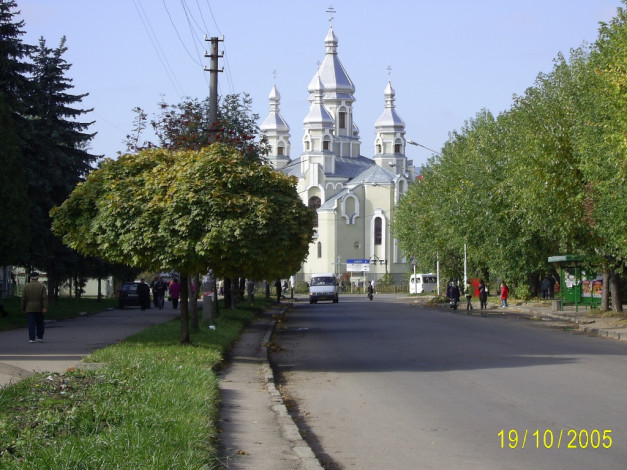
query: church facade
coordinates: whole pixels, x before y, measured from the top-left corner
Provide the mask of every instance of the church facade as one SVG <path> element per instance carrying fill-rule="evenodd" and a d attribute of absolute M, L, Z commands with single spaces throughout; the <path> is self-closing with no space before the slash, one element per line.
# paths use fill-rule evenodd
<path fill-rule="evenodd" d="M 291 158 L 290 128 L 280 113 L 280 95 L 275 84 L 269 94 L 270 112 L 259 128 L 266 137 L 272 149 L 268 158 L 278 171 L 297 177 L 299 193 L 304 203 L 316 211 L 315 234 L 307 257 L 296 277 L 297 281 L 309 281 L 312 273 L 333 272 L 340 276 L 350 271 L 351 282 L 363 284 L 370 280 L 378 281 L 389 272 L 396 282 L 409 278 L 407 261 L 390 231 L 395 206 L 415 177 L 414 163 L 406 158 L 405 124 L 395 110 L 395 92 L 389 81 L 383 92 L 382 113 L 374 124 L 375 138 L 369 145 L 371 158 L 362 155 L 362 143 L 353 113 L 355 87 L 338 58 L 338 40 L 331 25 L 325 40 L 326 54 L 308 87 L 310 108 L 303 122 L 302 155 Z"/>

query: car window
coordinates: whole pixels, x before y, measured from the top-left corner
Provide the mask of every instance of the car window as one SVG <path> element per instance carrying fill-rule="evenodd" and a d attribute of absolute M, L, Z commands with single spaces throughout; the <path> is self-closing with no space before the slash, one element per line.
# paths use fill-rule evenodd
<path fill-rule="evenodd" d="M 136 292 L 137 290 L 137 284 L 133 283 L 129 283 L 131 284 L 123 284 L 120 290 L 126 292 Z"/>
<path fill-rule="evenodd" d="M 315 278 L 315 277 L 311 279 L 311 286 L 334 286 L 335 284 L 335 279 L 332 277 L 321 277 Z"/>

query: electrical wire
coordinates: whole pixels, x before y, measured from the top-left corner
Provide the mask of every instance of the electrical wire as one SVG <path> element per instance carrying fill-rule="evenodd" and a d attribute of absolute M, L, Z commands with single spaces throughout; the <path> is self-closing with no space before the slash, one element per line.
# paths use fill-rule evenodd
<path fill-rule="evenodd" d="M 141 3 L 141 0 L 133 0 L 133 3 L 143 24 L 148 36 L 159 59 L 176 93 L 177 93 L 181 99 L 184 95 L 182 87 L 178 82 L 171 67 L 168 62 L 164 52 L 150 23 L 150 21 Z"/>

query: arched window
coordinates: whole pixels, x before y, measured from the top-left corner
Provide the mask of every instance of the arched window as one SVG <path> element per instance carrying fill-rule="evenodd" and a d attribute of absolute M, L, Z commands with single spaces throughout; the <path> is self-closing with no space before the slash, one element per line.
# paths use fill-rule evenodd
<path fill-rule="evenodd" d="M 401 144 L 399 143 L 395 143 L 394 148 L 394 153 L 401 153 Z"/>
<path fill-rule="evenodd" d="M 277 147 L 277 153 L 279 156 L 283 156 L 284 154 L 284 147 L 281 145 Z"/>
<path fill-rule="evenodd" d="M 314 211 L 314 227 L 318 227 L 318 218 L 317 209 L 320 208 L 321 204 L 321 200 L 320 198 L 316 196 L 312 196 L 309 200 L 308 205 L 308 207 Z"/>
<path fill-rule="evenodd" d="M 381 154 L 382 152 L 382 148 L 381 144 L 377 144 L 376 147 L 376 152 L 377 154 Z"/>
<path fill-rule="evenodd" d="M 376 217 L 374 223 L 374 244 L 377 245 L 381 245 L 382 243 L 382 218 L 380 217 Z"/>
<path fill-rule="evenodd" d="M 330 146 L 330 142 L 328 138 L 325 138 L 323 141 L 323 150 L 329 150 Z"/>
<path fill-rule="evenodd" d="M 317 245 L 317 256 L 318 258 L 322 258 L 322 247 L 321 242 L 318 242 Z"/>

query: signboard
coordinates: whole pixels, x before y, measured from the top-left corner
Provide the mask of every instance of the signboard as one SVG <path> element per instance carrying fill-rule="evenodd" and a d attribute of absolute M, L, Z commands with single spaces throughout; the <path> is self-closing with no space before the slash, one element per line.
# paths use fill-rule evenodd
<path fill-rule="evenodd" d="M 347 259 L 347 272 L 370 272 L 370 259 Z"/>

